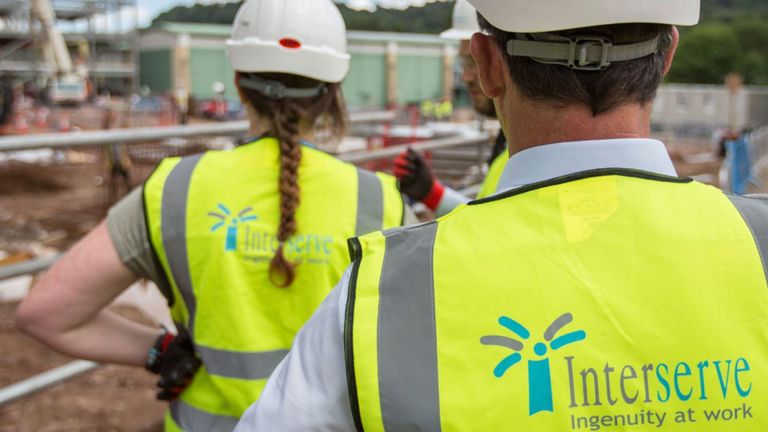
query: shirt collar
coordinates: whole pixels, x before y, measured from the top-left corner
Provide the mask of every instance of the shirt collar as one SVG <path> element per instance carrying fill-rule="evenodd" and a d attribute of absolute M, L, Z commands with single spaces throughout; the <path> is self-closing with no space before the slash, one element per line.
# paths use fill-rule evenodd
<path fill-rule="evenodd" d="M 596 169 L 617 168 L 640 170 L 670 176 L 678 176 L 663 142 L 651 139 L 614 139 L 604 140 L 570 142 L 544 145 L 530 148 L 513 155 L 507 163 L 496 191 L 502 191 L 567 175 Z"/>

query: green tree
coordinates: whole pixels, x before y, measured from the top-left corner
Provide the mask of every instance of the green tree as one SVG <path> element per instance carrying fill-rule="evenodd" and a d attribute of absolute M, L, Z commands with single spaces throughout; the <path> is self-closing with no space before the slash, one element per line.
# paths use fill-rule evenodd
<path fill-rule="evenodd" d="M 737 64 L 737 71 L 744 73 L 746 83 L 768 85 L 768 27 L 764 18 L 757 17 L 750 17 L 734 22 L 733 27 L 740 42 L 743 50 L 743 54 Z"/>
<path fill-rule="evenodd" d="M 738 57 L 733 54 L 739 51 L 739 42 L 736 34 L 732 27 L 720 24 L 712 24 L 696 27 L 684 34 L 681 38 L 674 64 L 667 79 L 672 82 L 714 83 L 722 83 L 724 76 L 735 69 Z"/>
<path fill-rule="evenodd" d="M 451 26 L 451 18 L 454 1 L 436 1 L 420 7 L 413 7 L 402 10 L 396 9 L 379 8 L 374 12 L 353 10 L 342 4 L 338 5 L 344 19 L 349 30 L 424 33 L 436 34 L 445 30 Z M 160 22 L 180 22 L 222 24 L 231 24 L 242 2 L 220 3 L 203 5 L 199 3 L 192 6 L 177 6 L 161 14 L 152 21 L 153 26 Z"/>
<path fill-rule="evenodd" d="M 721 84 L 726 74 L 736 72 L 743 74 L 746 84 L 768 84 L 768 28 L 761 17 L 743 16 L 719 22 L 701 24 L 682 33 L 675 62 L 667 80 L 672 82 Z"/>

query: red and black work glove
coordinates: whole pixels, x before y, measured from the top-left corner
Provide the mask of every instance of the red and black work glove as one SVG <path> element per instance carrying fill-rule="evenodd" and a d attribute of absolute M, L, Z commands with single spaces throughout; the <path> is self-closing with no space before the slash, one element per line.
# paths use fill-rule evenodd
<path fill-rule="evenodd" d="M 399 182 L 401 192 L 413 199 L 421 202 L 434 211 L 439 204 L 444 192 L 444 186 L 437 180 L 431 167 L 417 152 L 410 148 L 395 158 L 394 174 L 397 178 Z"/>
<path fill-rule="evenodd" d="M 186 330 L 180 326 L 179 334 L 175 336 L 166 332 L 158 338 L 154 346 L 150 349 L 146 365 L 147 370 L 160 375 L 157 385 L 161 388 L 156 397 L 161 400 L 175 400 L 186 388 L 201 365 L 200 361 L 195 352 L 191 338 Z"/>

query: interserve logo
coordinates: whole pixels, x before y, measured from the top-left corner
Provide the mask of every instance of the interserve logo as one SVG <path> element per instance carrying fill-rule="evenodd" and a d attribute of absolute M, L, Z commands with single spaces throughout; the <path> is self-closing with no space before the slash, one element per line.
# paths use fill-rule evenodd
<path fill-rule="evenodd" d="M 215 232 L 222 228 L 226 227 L 225 251 L 229 252 L 237 250 L 238 227 L 247 222 L 258 220 L 258 216 L 248 214 L 253 211 L 252 207 L 245 208 L 235 215 L 224 205 L 220 203 L 217 207 L 221 212 L 212 211 L 207 214 L 217 220 L 211 228 L 211 232 Z"/>
<path fill-rule="evenodd" d="M 552 383 L 548 353 L 552 351 L 556 351 L 568 345 L 585 339 L 587 335 L 585 331 L 581 330 L 574 331 L 557 337 L 557 333 L 574 320 L 572 314 L 566 313 L 555 320 L 546 330 L 543 334 L 543 340 L 535 343 L 533 351 L 539 359 L 531 359 L 527 360 L 528 372 L 529 404 L 529 416 L 533 415 L 543 411 L 553 412 Z M 496 366 L 493 372 L 496 378 L 501 378 L 512 367 L 520 362 L 523 358 L 521 352 L 525 345 L 523 341 L 529 341 L 531 337 L 530 331 L 520 323 L 506 316 L 501 316 L 498 320 L 499 324 L 519 337 L 522 341 L 511 337 L 495 335 L 481 337 L 480 342 L 484 345 L 499 346 L 511 349 L 515 352 L 502 359 Z"/>

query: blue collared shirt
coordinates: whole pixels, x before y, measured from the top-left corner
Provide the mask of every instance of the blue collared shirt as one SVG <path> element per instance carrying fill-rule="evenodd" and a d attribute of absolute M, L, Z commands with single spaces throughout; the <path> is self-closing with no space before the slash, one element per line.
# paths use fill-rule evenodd
<path fill-rule="evenodd" d="M 497 188 L 497 192 L 525 185 L 540 182 L 570 174 L 604 168 L 620 168 L 644 171 L 673 176 L 678 176 L 663 143 L 657 140 L 645 139 L 624 139 L 622 140 L 604 140 L 571 142 L 545 145 L 526 149 L 512 156 L 505 167 Z"/>
<path fill-rule="evenodd" d="M 341 281 L 325 300 L 297 336 L 290 352 L 273 373 L 260 399 L 244 414 L 235 432 L 256 431 L 280 431 L 285 432 L 314 430 L 335 431 L 354 431 L 347 384 L 343 340 L 344 315 L 350 274 L 348 269 Z M 498 192 L 525 185 L 580 172 L 604 168 L 619 168 L 639 170 L 671 176 L 677 175 L 663 143 L 648 139 L 622 139 L 617 140 L 587 141 L 553 144 L 531 148 L 513 155 L 508 161 L 498 187 Z"/>

